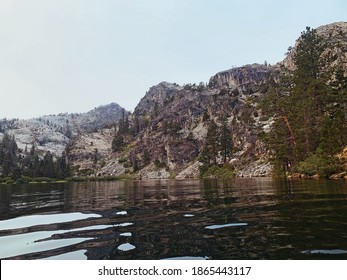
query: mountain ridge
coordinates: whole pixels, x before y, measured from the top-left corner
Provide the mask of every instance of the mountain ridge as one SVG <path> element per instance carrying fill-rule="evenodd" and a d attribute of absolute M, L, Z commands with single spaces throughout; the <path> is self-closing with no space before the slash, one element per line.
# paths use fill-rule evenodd
<path fill-rule="evenodd" d="M 274 65 L 262 64 L 250 64 L 221 71 L 213 75 L 207 83 L 179 85 L 175 83 L 162 82 L 149 88 L 131 114 L 115 103 L 98 107 L 84 114 L 60 114 L 56 116 L 46 116 L 35 119 L 35 129 L 43 129 L 44 133 L 36 135 L 30 130 L 25 130 L 23 125 L 24 133 L 16 133 L 14 129 L 4 129 L 15 137 L 21 150 L 24 150 L 24 144 L 35 143 L 42 152 L 49 150 L 57 156 L 68 147 L 69 155 L 74 175 L 101 176 L 115 176 L 132 173 L 135 178 L 178 178 L 197 177 L 202 164 L 199 158 L 205 146 L 210 122 L 215 122 L 220 129 L 224 117 L 232 130 L 231 142 L 234 147 L 228 161 L 238 176 L 272 176 L 273 169 L 270 159 L 270 152 L 261 136 L 268 131 L 273 123 L 273 118 L 264 116 L 258 106 L 268 91 L 271 84 L 276 84 L 281 74 L 285 71 L 295 69 L 294 56 L 299 42 L 299 38 L 284 60 Z M 338 22 L 319 27 L 316 32 L 322 35 L 327 43 L 326 54 L 332 57 L 331 66 L 340 65 L 347 74 L 347 22 Z M 50 140 L 53 125 L 60 126 L 59 137 Z M 120 131 L 124 132 L 116 146 L 112 145 L 114 138 Z M 219 156 L 218 163 L 222 163 Z"/>

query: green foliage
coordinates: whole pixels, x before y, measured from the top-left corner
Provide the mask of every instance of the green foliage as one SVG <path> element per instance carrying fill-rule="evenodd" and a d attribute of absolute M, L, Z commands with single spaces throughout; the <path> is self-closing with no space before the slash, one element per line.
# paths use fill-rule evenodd
<path fill-rule="evenodd" d="M 119 176 L 104 176 L 102 177 L 86 176 L 70 177 L 66 179 L 66 181 L 71 182 L 86 182 L 105 181 L 115 181 L 123 179 L 131 179 L 131 176 L 129 175 L 121 175 Z"/>
<path fill-rule="evenodd" d="M 200 154 L 199 159 L 203 164 L 199 169 L 201 177 L 207 177 L 228 178 L 234 176 L 233 169 L 231 165 L 226 164 L 230 157 L 234 149 L 232 142 L 232 134 L 231 129 L 228 124 L 227 118 L 223 117 L 221 121 L 221 125 L 219 128 L 216 123 L 212 120 L 209 125 L 205 142 L 205 144 Z M 217 166 L 217 160 L 220 156 L 224 165 L 222 166 Z"/>
<path fill-rule="evenodd" d="M 217 160 L 219 148 L 219 136 L 218 127 L 214 121 L 212 120 L 209 125 L 207 133 L 205 145 L 200 155 L 200 161 L 208 165 L 212 163 L 217 164 Z"/>
<path fill-rule="evenodd" d="M 225 179 L 227 178 L 231 178 L 235 177 L 235 174 L 232 166 L 228 164 L 221 166 L 216 165 L 208 166 L 210 167 L 206 166 L 200 168 L 200 176 L 204 178 L 221 178 Z"/>
<path fill-rule="evenodd" d="M 122 116 L 118 123 L 118 133 L 121 134 L 128 134 L 130 131 L 130 123 L 129 121 L 128 114 L 123 108 L 122 111 Z"/>
<path fill-rule="evenodd" d="M 118 160 L 118 163 L 123 164 L 124 169 L 125 168 L 129 168 L 131 165 L 127 158 L 122 158 Z"/>
<path fill-rule="evenodd" d="M 310 176 L 317 174 L 321 177 L 329 177 L 333 174 L 342 171 L 341 163 L 339 161 L 336 157 L 327 157 L 323 154 L 321 154 L 318 152 L 312 154 L 303 161 L 299 163 L 295 166 L 293 171 L 296 172 L 304 174 Z"/>
<path fill-rule="evenodd" d="M 231 129 L 229 128 L 228 123 L 226 118 L 222 118 L 222 123 L 220 131 L 220 144 L 219 142 L 220 148 L 220 152 L 223 159 L 223 163 L 225 164 L 230 157 L 232 153 L 233 148 L 232 137 Z"/>
<path fill-rule="evenodd" d="M 48 151 L 41 160 L 36 152 L 35 145 L 32 145 L 29 154 L 27 149 L 25 149 L 25 155 L 20 154 L 14 136 L 10 136 L 5 133 L 1 142 L 0 143 L 0 171 L 2 171 L 2 177 L 11 177 L 14 181 L 19 180 L 24 180 L 25 176 L 30 177 L 42 177 L 42 176 L 50 178 L 62 179 L 69 176 L 70 168 L 64 152 L 61 157 L 54 159 L 52 154 Z"/>
<path fill-rule="evenodd" d="M 329 160 L 347 144 L 347 135 L 346 131 L 347 117 L 346 111 L 347 103 L 346 98 L 347 80 L 342 71 L 338 69 L 329 68 L 330 64 L 328 58 L 324 56 L 325 44 L 313 29 L 308 28 L 301 34 L 300 43 L 293 57 L 297 68 L 291 73 L 282 75 L 278 84 L 271 86 L 267 95 L 262 101 L 261 108 L 265 115 L 274 116 L 274 121 L 271 131 L 267 137 L 269 146 L 274 152 L 274 162 L 276 170 L 280 172 L 289 172 L 296 170 L 307 174 L 316 172 L 323 176 L 327 175 L 339 166 Z"/>
<path fill-rule="evenodd" d="M 6 132 L 3 137 L 2 141 L 0 144 L 0 164 L 2 168 L 2 173 L 4 177 L 9 176 L 14 176 L 13 171 L 16 170 L 16 174 L 15 174 L 17 177 L 18 165 L 18 159 L 17 155 L 18 153 L 18 149 L 14 136 L 10 136 Z"/>
<path fill-rule="evenodd" d="M 160 162 L 157 158 L 154 162 L 155 167 L 159 169 L 167 167 L 166 166 L 166 164 L 162 162 Z"/>
<path fill-rule="evenodd" d="M 125 142 L 124 144 L 124 139 L 120 132 L 116 133 L 112 141 L 111 147 L 114 152 L 118 152 L 121 151 L 124 146 Z"/>
<path fill-rule="evenodd" d="M 221 127 L 219 128 L 216 123 L 212 120 L 209 124 L 206 137 L 205 144 L 200 154 L 199 160 L 206 165 L 215 164 L 216 166 L 218 157 L 221 155 L 224 165 L 230 157 L 233 151 L 232 137 L 232 133 L 227 121 L 226 117 L 223 117 L 221 123 Z"/>

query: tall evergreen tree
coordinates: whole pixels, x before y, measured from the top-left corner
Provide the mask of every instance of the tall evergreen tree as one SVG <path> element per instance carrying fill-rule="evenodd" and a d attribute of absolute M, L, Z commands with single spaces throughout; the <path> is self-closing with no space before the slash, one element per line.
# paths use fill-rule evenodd
<path fill-rule="evenodd" d="M 217 160 L 219 149 L 219 133 L 217 124 L 212 119 L 209 124 L 207 132 L 205 145 L 201 153 L 200 160 L 204 163 L 208 165 L 213 164 L 217 164 Z"/>
<path fill-rule="evenodd" d="M 3 137 L 2 142 L 0 146 L 0 163 L 2 166 L 2 172 L 4 176 L 10 176 L 12 175 L 12 171 L 18 167 L 18 159 L 17 152 L 18 154 L 18 149 L 14 136 L 10 136 L 6 132 Z"/>
<path fill-rule="evenodd" d="M 52 178 L 56 178 L 56 171 L 54 163 L 53 156 L 50 151 L 47 151 L 41 163 L 42 169 L 42 176 Z"/>
<path fill-rule="evenodd" d="M 268 142 L 274 150 L 275 162 L 277 167 L 283 171 L 290 171 L 291 167 L 295 166 L 316 154 L 315 159 L 322 157 L 331 157 L 339 151 L 346 143 L 346 120 L 343 109 L 346 103 L 343 94 L 344 75 L 341 75 L 341 71 L 335 73 L 335 87 L 331 86 L 333 70 L 328 59 L 324 54 L 326 46 L 322 38 L 318 36 L 315 30 L 306 27 L 306 31 L 302 32 L 299 43 L 294 55 L 294 60 L 296 68 L 292 73 L 282 76 L 279 84 L 272 87 L 262 104 L 263 112 L 275 116 L 275 121 L 272 126 L 272 130 L 268 138 Z"/>
<path fill-rule="evenodd" d="M 231 130 L 229 127 L 227 119 L 224 117 L 222 120 L 222 122 L 220 132 L 220 150 L 223 160 L 224 165 L 227 161 L 227 159 L 229 159 L 232 152 L 233 145 L 232 142 L 232 135 Z"/>
<path fill-rule="evenodd" d="M 124 139 L 120 132 L 117 132 L 114 137 L 112 141 L 112 142 L 111 146 L 112 150 L 116 152 L 121 151 L 122 148 L 124 144 Z"/>

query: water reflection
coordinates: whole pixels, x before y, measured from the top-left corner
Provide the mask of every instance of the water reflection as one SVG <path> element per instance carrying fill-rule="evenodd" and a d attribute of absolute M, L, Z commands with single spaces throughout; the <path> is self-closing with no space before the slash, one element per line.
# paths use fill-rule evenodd
<path fill-rule="evenodd" d="M 347 259 L 347 183 L 343 181 L 316 180 L 278 181 L 267 178 L 244 178 L 223 181 L 213 180 L 179 180 L 127 181 L 42 185 L 0 186 L 0 258 L 33 259 L 37 258 L 58 259 L 169 259 L 176 258 L 215 259 Z"/>

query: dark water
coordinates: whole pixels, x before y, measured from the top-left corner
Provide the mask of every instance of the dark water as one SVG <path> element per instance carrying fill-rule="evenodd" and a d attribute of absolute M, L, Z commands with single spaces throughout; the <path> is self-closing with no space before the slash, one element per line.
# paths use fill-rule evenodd
<path fill-rule="evenodd" d="M 84 183 L 10 186 L 0 185 L 0 259 L 23 259 L 160 259 L 171 258 L 214 259 L 347 259 L 347 181 L 314 180 L 278 181 L 263 179 L 238 179 L 226 181 L 173 180 L 161 181 L 122 181 L 102 183 Z"/>

